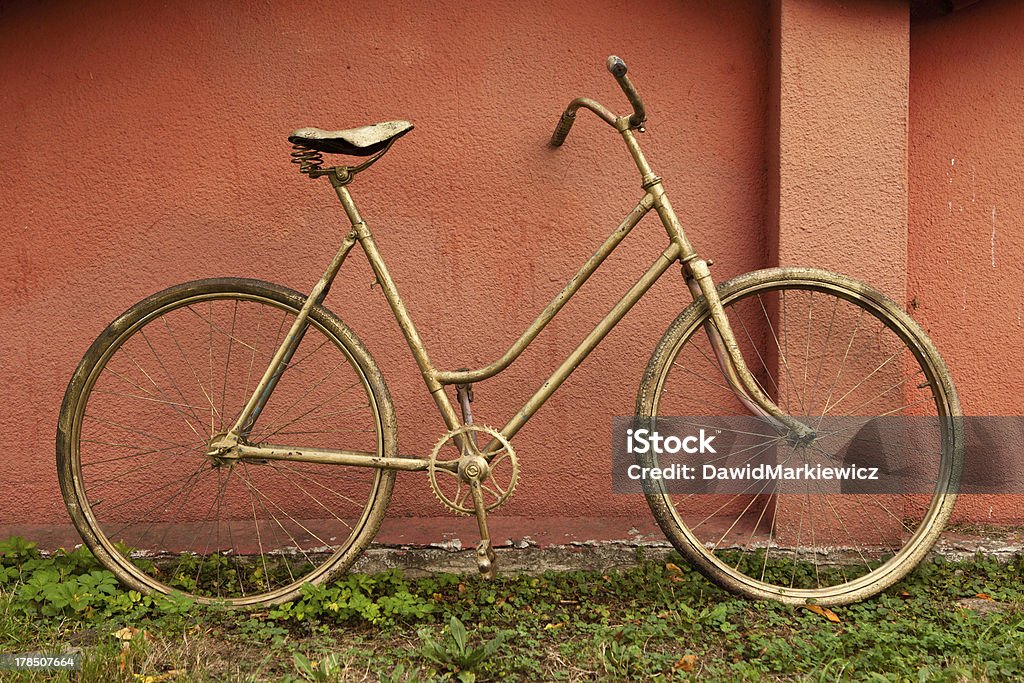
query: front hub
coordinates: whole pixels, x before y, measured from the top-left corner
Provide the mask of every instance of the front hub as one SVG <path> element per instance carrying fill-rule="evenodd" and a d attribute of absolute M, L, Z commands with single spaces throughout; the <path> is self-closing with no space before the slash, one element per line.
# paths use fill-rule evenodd
<path fill-rule="evenodd" d="M 786 440 L 793 448 L 800 448 L 809 446 L 813 444 L 817 437 L 816 431 L 810 430 L 806 433 L 801 434 L 791 430 L 786 434 Z"/>

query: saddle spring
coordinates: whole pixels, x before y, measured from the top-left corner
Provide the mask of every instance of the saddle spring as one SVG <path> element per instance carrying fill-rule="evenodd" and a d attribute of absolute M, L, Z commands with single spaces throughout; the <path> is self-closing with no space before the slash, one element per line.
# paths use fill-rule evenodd
<path fill-rule="evenodd" d="M 295 151 L 291 152 L 291 163 L 299 164 L 301 173 L 308 174 L 312 172 L 321 170 L 324 160 L 321 152 L 310 148 L 300 144 L 292 144 Z"/>

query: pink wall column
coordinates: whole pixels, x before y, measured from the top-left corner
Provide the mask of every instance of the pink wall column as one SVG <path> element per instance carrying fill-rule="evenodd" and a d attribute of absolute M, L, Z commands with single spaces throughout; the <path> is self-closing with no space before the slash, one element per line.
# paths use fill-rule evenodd
<path fill-rule="evenodd" d="M 987 0 L 954 13 L 915 24 L 912 40 L 912 82 L 910 106 L 910 211 L 908 299 L 913 301 L 914 313 L 943 354 L 954 375 L 965 414 L 975 415 L 1024 415 L 1024 367 L 1019 361 L 1024 351 L 1024 263 L 1020 257 L 1024 250 L 1024 127 L 1024 72 L 1021 68 L 1021 32 L 1024 27 L 1024 4 L 1010 0 Z M 967 441 L 967 468 L 984 474 L 986 481 L 1003 482 L 1009 492 L 1020 492 L 1020 477 L 1024 467 L 1024 445 L 1020 434 L 1009 428 L 998 428 L 996 433 Z M 1024 496 L 970 496 L 958 499 L 955 519 L 1017 524 L 1024 518 Z"/>
<path fill-rule="evenodd" d="M 909 77 L 909 14 L 907 4 L 882 0 L 836 3 L 825 0 L 777 0 L 772 7 L 772 76 L 770 81 L 768 151 L 770 163 L 769 220 L 774 221 L 775 235 L 771 260 L 780 265 L 813 265 L 842 272 L 865 281 L 901 302 L 906 290 L 907 244 L 907 132 Z"/>
<path fill-rule="evenodd" d="M 824 0 L 777 0 L 772 4 L 767 153 L 769 164 L 768 216 L 770 224 L 769 262 L 778 265 L 807 265 L 841 272 L 869 283 L 901 303 L 905 299 L 907 259 L 907 132 L 909 85 L 909 10 L 906 3 L 868 0 L 841 4 Z M 782 537 L 800 534 L 805 502 L 803 496 L 778 496 L 776 531 Z M 880 511 L 871 511 L 872 529 L 884 529 L 887 521 Z"/>

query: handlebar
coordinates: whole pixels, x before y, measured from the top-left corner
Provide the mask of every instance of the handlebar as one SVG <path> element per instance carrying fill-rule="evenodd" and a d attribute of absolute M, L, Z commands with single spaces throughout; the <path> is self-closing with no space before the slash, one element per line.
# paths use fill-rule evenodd
<path fill-rule="evenodd" d="M 639 128 L 646 119 L 645 106 L 627 75 L 627 66 L 623 60 L 617 56 L 613 55 L 608 57 L 606 65 L 610 73 L 614 76 L 633 107 L 633 113 L 630 117 L 630 128 Z"/>
<path fill-rule="evenodd" d="M 590 98 L 577 98 L 571 102 L 561 116 L 551 139 L 551 145 L 557 147 L 563 144 L 574 123 L 578 109 L 583 108 L 591 110 L 607 123 L 614 127 L 618 118 L 614 113 Z M 624 61 L 617 56 L 613 55 L 608 57 L 606 65 L 610 73 L 614 76 L 633 108 L 633 112 L 629 117 L 628 122 L 629 128 L 640 128 L 646 120 L 645 106 L 627 75 L 628 68 Z"/>

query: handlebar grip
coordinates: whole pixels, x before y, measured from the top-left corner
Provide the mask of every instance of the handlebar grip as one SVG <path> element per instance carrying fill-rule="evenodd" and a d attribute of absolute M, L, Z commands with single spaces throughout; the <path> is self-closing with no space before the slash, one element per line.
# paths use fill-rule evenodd
<path fill-rule="evenodd" d="M 633 108 L 633 114 L 628 118 L 631 128 L 640 128 L 646 119 L 646 114 L 644 105 L 636 90 L 627 75 L 627 66 L 621 58 L 615 55 L 607 57 L 606 65 L 609 71 L 616 79 L 620 87 L 628 99 Z"/>
<path fill-rule="evenodd" d="M 564 112 L 561 116 L 559 121 L 553 134 L 550 142 L 551 146 L 558 147 L 563 144 L 575 121 L 575 114 L 571 114 Z"/>
<path fill-rule="evenodd" d="M 621 58 L 615 55 L 607 57 L 606 65 L 609 72 L 618 79 L 626 75 L 627 71 L 627 66 Z"/>

